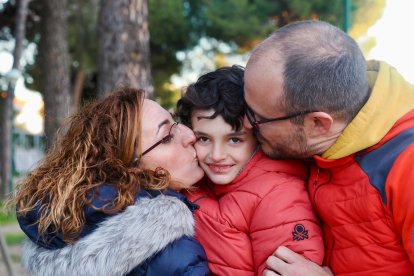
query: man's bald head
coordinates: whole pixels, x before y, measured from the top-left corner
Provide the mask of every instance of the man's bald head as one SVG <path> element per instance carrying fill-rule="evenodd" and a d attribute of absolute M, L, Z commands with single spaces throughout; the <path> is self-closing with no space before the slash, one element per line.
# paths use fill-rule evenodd
<path fill-rule="evenodd" d="M 299 21 L 278 29 L 254 49 L 246 67 L 246 76 L 250 70 L 255 70 L 264 64 L 268 66 L 282 66 L 281 70 L 284 95 L 279 106 L 284 109 L 287 114 L 303 110 L 318 110 L 331 113 L 337 117 L 348 122 L 356 115 L 366 101 L 369 93 L 366 72 L 366 63 L 363 54 L 355 41 L 345 33 L 333 25 L 320 21 Z"/>

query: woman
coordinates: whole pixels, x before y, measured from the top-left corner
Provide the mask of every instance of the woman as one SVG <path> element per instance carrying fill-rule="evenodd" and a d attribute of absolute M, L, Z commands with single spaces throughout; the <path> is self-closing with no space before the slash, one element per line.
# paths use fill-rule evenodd
<path fill-rule="evenodd" d="M 144 91 L 124 88 L 114 92 L 105 99 L 91 103 L 71 119 L 68 130 L 45 157 L 43 161 L 19 186 L 14 197 L 20 225 L 27 236 L 22 261 L 29 273 L 33 275 L 150 275 L 208 275 L 206 256 L 200 244 L 192 238 L 194 231 L 194 221 L 192 212 L 197 206 L 188 201 L 179 191 L 189 188 L 204 175 L 198 164 L 194 147 L 195 137 L 191 130 L 174 122 L 170 114 L 153 101 L 144 99 Z"/>

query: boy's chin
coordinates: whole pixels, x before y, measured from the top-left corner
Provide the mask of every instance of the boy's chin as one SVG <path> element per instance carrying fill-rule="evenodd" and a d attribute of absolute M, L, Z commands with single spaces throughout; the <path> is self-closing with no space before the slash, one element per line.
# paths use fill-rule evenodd
<path fill-rule="evenodd" d="M 216 185 L 227 185 L 231 183 L 234 179 L 236 177 L 231 177 L 231 179 L 228 177 L 219 176 L 215 175 L 210 175 L 206 173 L 206 176 Z"/>

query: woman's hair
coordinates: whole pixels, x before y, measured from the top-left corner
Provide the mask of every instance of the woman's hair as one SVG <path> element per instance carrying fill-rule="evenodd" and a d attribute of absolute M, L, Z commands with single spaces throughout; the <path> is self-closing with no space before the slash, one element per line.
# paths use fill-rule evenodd
<path fill-rule="evenodd" d="M 177 103 L 177 110 L 176 115 L 183 124 L 191 128 L 191 120 L 193 111 L 198 110 L 203 110 L 214 109 L 214 114 L 207 119 L 214 119 L 219 115 L 223 117 L 224 121 L 230 125 L 236 131 L 240 130 L 243 125 L 243 119 L 245 114 L 246 106 L 243 94 L 243 88 L 244 84 L 243 80 L 244 72 L 244 68 L 238 65 L 234 65 L 230 67 L 223 67 L 203 75 L 194 83 L 188 86 L 186 92 L 183 96 Z"/>
<path fill-rule="evenodd" d="M 141 154 L 141 113 L 145 92 L 141 90 L 129 88 L 120 88 L 110 94 L 107 98 L 91 102 L 69 120 L 66 133 L 58 136 L 53 148 L 46 155 L 38 167 L 33 170 L 17 187 L 13 201 L 16 206 L 19 215 L 23 216 L 40 206 L 41 213 L 37 222 L 40 235 L 52 231 L 61 232 L 65 241 L 72 244 L 79 236 L 85 223 L 84 210 L 87 205 L 98 210 L 91 203 L 94 198 L 98 196 L 98 187 L 104 184 L 112 186 L 117 192 L 117 196 L 111 202 L 100 209 L 106 213 L 113 213 L 118 212 L 133 204 L 136 195 L 141 187 L 146 189 L 161 190 L 168 188 L 170 178 L 169 173 L 164 170 L 151 171 L 142 169 L 135 157 Z"/>

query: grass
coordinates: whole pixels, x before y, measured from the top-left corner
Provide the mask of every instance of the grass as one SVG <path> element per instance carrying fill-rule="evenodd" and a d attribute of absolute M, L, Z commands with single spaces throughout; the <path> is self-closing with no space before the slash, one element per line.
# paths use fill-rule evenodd
<path fill-rule="evenodd" d="M 12 261 L 12 262 L 16 263 L 20 263 L 21 259 L 21 256 L 16 254 L 11 254 L 10 257 Z"/>
<path fill-rule="evenodd" d="M 8 214 L 7 212 L 1 211 L 0 214 L 0 225 L 3 225 L 13 223 L 17 223 L 17 220 L 15 215 Z"/>
<path fill-rule="evenodd" d="M 3 208 L 3 202 L 0 202 L 0 225 L 3 225 L 13 223 L 17 223 L 17 221 L 16 216 L 14 212 L 9 212 Z"/>
<path fill-rule="evenodd" d="M 8 233 L 6 234 L 5 235 L 5 240 L 7 244 L 8 245 L 10 246 L 17 245 L 21 244 L 25 237 L 26 236 L 22 233 Z"/>
<path fill-rule="evenodd" d="M 3 208 L 3 202 L 0 201 L 0 226 L 6 224 L 17 223 L 17 221 L 16 216 L 14 212 L 9 212 Z M 9 246 L 18 246 L 22 243 L 25 238 L 25 234 L 23 233 L 3 233 L 5 242 Z M 13 263 L 20 263 L 21 259 L 21 256 L 17 254 L 10 254 L 10 258 Z"/>

